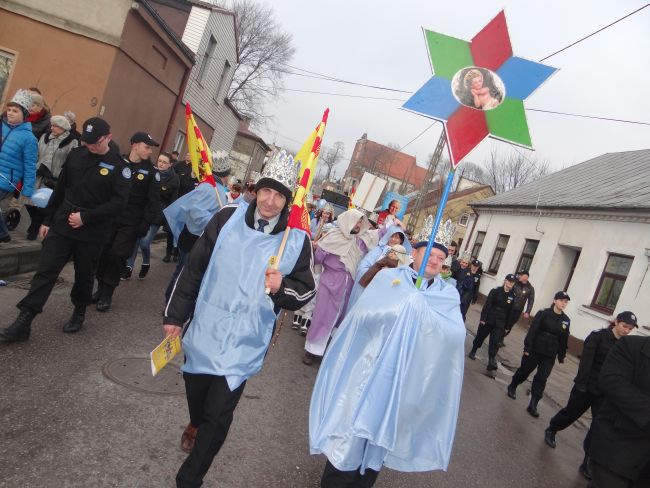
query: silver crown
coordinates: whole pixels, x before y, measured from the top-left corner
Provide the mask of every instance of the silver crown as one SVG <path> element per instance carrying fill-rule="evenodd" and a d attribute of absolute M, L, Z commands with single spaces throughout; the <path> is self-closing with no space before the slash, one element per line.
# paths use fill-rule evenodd
<path fill-rule="evenodd" d="M 273 154 L 266 163 L 261 174 L 261 178 L 270 178 L 275 180 L 287 188 L 290 192 L 294 191 L 296 186 L 298 173 L 297 170 L 299 166 L 294 161 L 293 156 L 283 150 Z"/>
<path fill-rule="evenodd" d="M 223 157 L 215 158 L 214 157 L 213 162 L 212 169 L 214 173 L 225 173 L 230 171 L 231 167 L 228 156 Z"/>
<path fill-rule="evenodd" d="M 451 267 L 453 260 L 453 259 L 452 255 L 448 255 L 443 262 L 443 265 L 446 266 Z"/>
<path fill-rule="evenodd" d="M 322 209 L 322 213 L 329 212 L 333 219 L 334 215 L 334 209 L 331 203 L 328 202 Z"/>
<path fill-rule="evenodd" d="M 27 90 L 19 89 L 11 100 L 11 102 L 17 104 L 23 108 L 28 111 L 32 105 L 33 101 L 31 93 Z"/>
<path fill-rule="evenodd" d="M 440 226 L 434 240 L 435 243 L 441 244 L 447 248 L 449 247 L 453 239 L 456 227 L 449 219 Z M 423 228 L 416 234 L 415 241 L 418 242 L 428 241 L 433 230 L 434 220 L 434 216 L 430 215 L 425 220 Z"/>
<path fill-rule="evenodd" d="M 471 253 L 468 251 L 463 251 L 458 258 L 459 261 L 463 261 L 469 263 L 471 262 Z"/>

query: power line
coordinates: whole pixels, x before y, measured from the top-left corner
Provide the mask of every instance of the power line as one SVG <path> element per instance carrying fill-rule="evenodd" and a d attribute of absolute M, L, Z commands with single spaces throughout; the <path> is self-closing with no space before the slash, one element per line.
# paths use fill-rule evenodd
<path fill-rule="evenodd" d="M 563 115 L 567 116 L 584 118 L 600 120 L 612 121 L 624 123 L 643 125 L 650 126 L 649 122 L 634 121 L 630 120 L 620 119 L 607 117 L 568 113 L 562 112 L 539 109 L 532 108 L 528 108 L 525 110 L 546 113 Z"/>
<path fill-rule="evenodd" d="M 555 52 L 541 59 L 540 62 L 544 61 L 549 58 L 558 54 L 599 33 L 614 25 L 623 20 L 635 14 L 649 6 L 650 4 L 646 4 L 638 9 L 626 15 L 603 27 L 574 42 Z"/>
<path fill-rule="evenodd" d="M 337 93 L 332 93 L 316 91 L 295 89 L 289 88 L 283 88 L 284 90 L 305 93 L 326 95 L 347 97 L 352 98 L 371 99 L 378 100 L 382 100 L 397 101 L 404 102 L 404 99 L 391 98 L 383 97 L 376 97 L 357 95 Z"/>

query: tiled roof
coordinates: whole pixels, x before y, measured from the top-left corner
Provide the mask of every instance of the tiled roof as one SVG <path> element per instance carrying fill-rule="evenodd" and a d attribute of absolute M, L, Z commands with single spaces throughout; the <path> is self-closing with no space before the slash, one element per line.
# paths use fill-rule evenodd
<path fill-rule="evenodd" d="M 650 209 L 650 149 L 605 154 L 543 177 L 538 180 L 506 192 L 473 204 L 476 207 L 520 207 L 596 209 L 600 208 L 617 209 Z"/>
<path fill-rule="evenodd" d="M 491 189 L 490 185 L 484 185 L 475 187 L 467 188 L 463 190 L 449 194 L 448 201 L 454 200 L 460 198 L 479 192 L 486 189 Z M 423 209 L 429 209 L 434 206 L 436 206 L 439 200 L 442 191 L 441 187 L 428 193 L 424 197 L 424 201 L 421 207 Z M 409 202 L 406 213 L 409 213 L 413 211 L 416 203 L 417 196 L 412 199 Z"/>
<path fill-rule="evenodd" d="M 409 183 L 419 187 L 423 184 L 427 169 L 417 165 L 415 157 L 395 150 L 383 145 L 370 140 L 366 140 L 364 151 L 361 151 L 360 158 L 355 164 L 368 168 L 372 167 L 374 162 L 369 159 L 376 155 L 380 155 L 381 166 L 380 171 L 385 173 L 391 177 L 400 180 L 405 180 Z"/>

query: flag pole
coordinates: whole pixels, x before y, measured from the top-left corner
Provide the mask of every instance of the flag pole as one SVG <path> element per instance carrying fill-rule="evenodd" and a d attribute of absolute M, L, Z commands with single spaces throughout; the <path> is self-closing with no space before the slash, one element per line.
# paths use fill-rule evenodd
<path fill-rule="evenodd" d="M 416 281 L 416 288 L 420 289 L 428 261 L 434 242 L 435 237 L 438 231 L 449 195 L 455 174 L 455 169 L 452 165 L 447 177 L 447 180 L 442 194 L 439 201 L 435 220 L 432 232 L 429 239 L 425 252 L 424 258 L 421 264 Z"/>

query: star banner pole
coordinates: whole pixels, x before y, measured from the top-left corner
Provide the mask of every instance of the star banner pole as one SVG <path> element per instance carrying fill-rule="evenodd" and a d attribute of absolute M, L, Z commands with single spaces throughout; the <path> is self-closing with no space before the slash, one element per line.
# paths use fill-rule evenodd
<path fill-rule="evenodd" d="M 437 216 L 425 257 L 417 282 L 421 283 L 427 260 L 440 223 L 455 171 L 462 160 L 488 136 L 511 144 L 533 149 L 525 112 L 523 101 L 555 72 L 556 68 L 522 58 L 513 55 L 504 11 L 500 11 L 471 41 L 467 41 L 424 29 L 424 36 L 434 76 L 428 81 L 403 104 L 403 109 L 443 122 L 452 167 L 445 188 L 439 202 Z"/>

